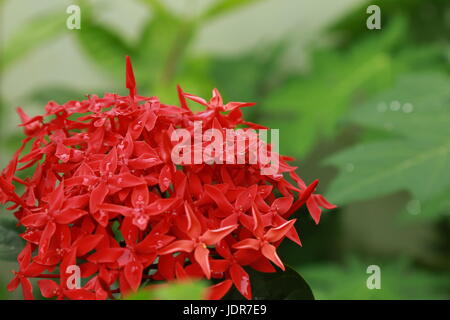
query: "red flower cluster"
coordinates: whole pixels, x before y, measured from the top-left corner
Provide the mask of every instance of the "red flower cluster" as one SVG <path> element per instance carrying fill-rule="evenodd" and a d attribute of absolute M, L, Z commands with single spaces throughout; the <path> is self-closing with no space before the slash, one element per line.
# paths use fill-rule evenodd
<path fill-rule="evenodd" d="M 127 86 L 131 95 L 106 94 L 103 98 L 94 95 L 83 101 L 70 101 L 62 105 L 49 101 L 44 116 L 28 117 L 22 110 L 18 110 L 27 137 L 0 177 L 0 203 L 13 202 L 9 207 L 25 230 L 21 236 L 27 243 L 18 257 L 19 269 L 7 288 L 12 291 L 21 285 L 25 299 L 33 298 L 30 278 L 44 278 L 37 283 L 43 296 L 74 299 L 105 299 L 117 293 L 125 294 L 137 290 L 144 280 L 172 280 L 190 278 L 216 279 L 216 284 L 209 289 L 209 299 L 222 298 L 233 284 L 248 299 L 252 298 L 250 279 L 243 265 L 262 272 L 276 272 L 272 264 L 285 269 L 276 249 L 286 236 L 300 245 L 300 239 L 294 227 L 295 219 L 287 219 L 305 203 L 314 220 L 319 223 L 321 208 L 335 208 L 320 195 L 314 193 L 318 180 L 307 186 L 287 162 L 293 159 L 281 156 L 277 175 L 261 175 L 261 164 L 198 164 L 178 166 L 171 161 L 172 142 L 170 136 L 175 128 L 193 129 L 193 121 L 202 121 L 204 131 L 213 127 L 223 130 L 243 125 L 248 128 L 262 127 L 245 121 L 240 108 L 253 104 L 232 102 L 224 105 L 217 89 L 209 102 L 178 90 L 181 107 L 163 104 L 155 97 L 138 96 L 131 64 L 127 58 Z M 83 283 L 80 287 L 69 287 L 71 266 L 78 266 Z M 186 98 L 206 106 L 206 110 L 194 113 L 189 109 Z M 24 179 L 17 177 L 17 172 L 34 166 L 34 174 Z M 17 185 L 23 185 L 21 196 L 16 191 Z M 285 179 L 284 174 L 290 175 L 295 185 Z M 27 148 L 28 154 L 20 155 Z"/>

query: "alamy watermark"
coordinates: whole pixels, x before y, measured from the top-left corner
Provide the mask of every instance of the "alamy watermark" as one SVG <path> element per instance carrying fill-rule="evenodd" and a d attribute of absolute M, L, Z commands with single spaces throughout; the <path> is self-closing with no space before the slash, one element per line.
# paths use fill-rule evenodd
<path fill-rule="evenodd" d="M 367 279 L 366 284 L 367 288 L 371 290 L 376 289 L 381 289 L 381 270 L 379 266 L 377 265 L 370 265 L 369 267 L 368 265 L 366 272 L 367 274 L 371 274 Z"/>
<path fill-rule="evenodd" d="M 377 5 L 371 5 L 367 7 L 366 13 L 371 15 L 366 19 L 366 25 L 369 30 L 374 30 L 374 29 L 378 30 L 381 29 L 381 10 L 379 6 Z"/>
<path fill-rule="evenodd" d="M 67 7 L 66 12 L 66 13 L 71 15 L 66 19 L 66 25 L 69 30 L 72 30 L 77 29 L 77 30 L 81 29 L 81 10 L 79 6 L 77 5 L 71 5 Z"/>
<path fill-rule="evenodd" d="M 177 143 L 172 150 L 171 156 L 174 163 L 178 165 L 204 164 L 260 164 L 262 175 L 274 175 L 278 174 L 279 164 L 279 129 L 265 129 L 255 130 L 250 128 L 240 129 L 226 129 L 222 130 L 214 128 L 203 131 L 201 121 L 195 121 L 193 133 L 187 129 L 179 128 L 174 130 L 171 135 L 171 141 Z M 268 131 L 270 131 L 270 145 L 266 142 L 268 137 Z"/>
<path fill-rule="evenodd" d="M 79 266 L 75 265 L 69 265 L 66 269 L 65 273 L 70 275 L 67 279 L 66 281 L 66 285 L 68 289 L 80 289 L 81 287 L 81 271 Z"/>

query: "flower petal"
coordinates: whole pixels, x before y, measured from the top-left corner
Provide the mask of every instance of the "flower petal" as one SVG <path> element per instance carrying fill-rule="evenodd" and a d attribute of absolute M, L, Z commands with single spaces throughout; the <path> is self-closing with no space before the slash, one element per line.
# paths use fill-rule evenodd
<path fill-rule="evenodd" d="M 263 245 L 261 249 L 261 253 L 268 259 L 284 271 L 286 269 L 285 268 L 281 260 L 278 255 L 277 255 L 275 246 L 267 243 Z"/>
<path fill-rule="evenodd" d="M 99 250 L 87 258 L 88 261 L 98 263 L 110 263 L 115 262 L 121 257 L 124 252 L 124 248 L 105 248 Z"/>
<path fill-rule="evenodd" d="M 59 286 L 55 281 L 47 279 L 43 279 L 38 281 L 38 285 L 40 289 L 42 296 L 46 298 L 51 298 L 56 296 L 59 288 Z"/>
<path fill-rule="evenodd" d="M 132 291 L 137 291 L 141 283 L 143 271 L 143 267 L 142 264 L 135 261 L 132 261 L 125 266 L 124 270 L 124 274 L 126 279 L 129 284 Z"/>
<path fill-rule="evenodd" d="M 201 267 L 207 279 L 211 279 L 211 272 L 209 260 L 209 250 L 205 247 L 207 246 L 199 245 L 195 248 L 194 255 L 196 261 Z"/>
<path fill-rule="evenodd" d="M 238 226 L 239 225 L 232 225 L 224 227 L 218 229 L 208 230 L 202 235 L 200 236 L 200 240 L 204 242 L 205 244 L 210 245 L 214 245 L 218 243 L 225 237 L 235 230 Z"/>
<path fill-rule="evenodd" d="M 230 270 L 230 274 L 233 282 L 235 286 L 239 291 L 246 299 L 251 300 L 252 298 L 252 293 L 250 281 L 250 278 L 247 272 L 239 265 L 235 263 L 231 266 Z"/>
<path fill-rule="evenodd" d="M 162 255 L 169 254 L 177 252 L 192 252 L 194 249 L 194 245 L 193 241 L 189 240 L 177 240 L 179 241 L 175 241 L 168 245 L 166 247 L 159 251 L 159 254 Z"/>
<path fill-rule="evenodd" d="M 236 243 L 232 246 L 233 248 L 238 249 L 248 249 L 259 250 L 260 248 L 260 240 L 255 239 L 251 239 L 249 238 Z"/>
<path fill-rule="evenodd" d="M 77 220 L 81 217 L 87 214 L 87 212 L 80 209 L 70 208 L 61 212 L 55 216 L 55 222 L 59 223 L 60 224 L 70 224 Z"/>
<path fill-rule="evenodd" d="M 207 292 L 206 299 L 209 300 L 219 300 L 223 298 L 229 290 L 233 284 L 231 280 L 226 280 L 219 283 L 209 287 Z"/>
<path fill-rule="evenodd" d="M 270 242 L 275 242 L 279 240 L 285 236 L 290 230 L 293 226 L 296 221 L 296 219 L 292 219 L 294 220 L 287 221 L 285 222 L 281 225 L 274 228 L 269 229 L 265 235 L 264 236 L 265 239 Z"/>
<path fill-rule="evenodd" d="M 109 189 L 106 183 L 100 183 L 91 193 L 89 205 L 89 207 L 91 214 L 99 210 L 98 206 L 103 203 L 106 197 L 109 192 Z"/>

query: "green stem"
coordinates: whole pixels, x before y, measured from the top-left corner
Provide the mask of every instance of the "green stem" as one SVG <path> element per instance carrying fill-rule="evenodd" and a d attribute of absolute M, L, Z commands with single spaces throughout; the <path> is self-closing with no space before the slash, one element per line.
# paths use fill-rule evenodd
<path fill-rule="evenodd" d="M 170 51 L 161 75 L 161 82 L 168 84 L 174 79 L 176 72 L 177 68 L 185 53 L 189 45 L 194 33 L 195 29 L 195 25 L 191 22 L 187 22 L 182 24 Z"/>

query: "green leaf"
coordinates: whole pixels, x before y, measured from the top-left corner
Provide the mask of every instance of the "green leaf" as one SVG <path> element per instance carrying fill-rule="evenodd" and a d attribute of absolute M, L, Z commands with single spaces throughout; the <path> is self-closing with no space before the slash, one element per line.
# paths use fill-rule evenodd
<path fill-rule="evenodd" d="M 209 59 L 205 58 L 197 58 L 187 57 L 174 77 L 170 82 L 157 82 L 152 86 L 151 95 L 156 95 L 163 101 L 168 104 L 177 105 L 179 104 L 179 99 L 177 93 L 176 86 L 179 85 L 182 87 L 183 91 L 204 97 L 208 97 L 211 96 L 212 88 L 214 88 L 216 84 L 210 77 Z M 198 104 L 188 102 L 191 110 L 195 111 L 204 109 L 204 107 Z"/>
<path fill-rule="evenodd" d="M 45 42 L 50 40 L 66 30 L 65 22 L 67 17 L 64 11 L 56 13 L 52 13 L 44 16 L 38 17 L 25 24 L 18 30 L 14 34 L 10 40 L 5 45 L 3 50 L 1 67 L 2 71 L 12 64 L 25 56 L 38 47 L 43 45 Z"/>
<path fill-rule="evenodd" d="M 413 266 L 410 260 L 400 258 L 395 261 L 371 260 L 366 263 L 358 258 L 353 257 L 346 259 L 343 265 L 330 263 L 326 264 L 317 264 L 305 266 L 300 269 L 303 274 L 307 276 L 318 300 L 335 299 L 355 300 L 400 299 L 410 300 L 419 299 L 449 299 L 448 289 L 450 285 L 449 278 L 445 272 L 440 273 L 436 272 L 431 273 Z M 381 289 L 367 289 L 367 280 L 371 273 L 367 273 L 367 267 L 373 264 L 380 266 L 381 279 Z"/>
<path fill-rule="evenodd" d="M 151 8 L 155 13 L 156 14 L 170 14 L 169 10 L 166 6 L 162 4 L 160 0 L 140 0 L 144 3 L 150 6 Z"/>
<path fill-rule="evenodd" d="M 192 25 L 184 22 L 177 17 L 165 11 L 157 11 L 157 13 L 148 21 L 144 27 L 139 40 L 137 48 L 136 64 L 137 64 L 136 72 L 139 82 L 146 92 L 149 88 L 161 84 L 161 82 L 170 83 L 173 79 L 184 56 L 185 50 L 190 41 L 193 31 Z"/>
<path fill-rule="evenodd" d="M 440 135 L 444 130 L 450 126 L 449 102 L 450 100 L 449 81 L 447 76 L 443 74 L 434 72 L 406 75 L 399 79 L 397 85 L 377 95 L 367 103 L 362 106 L 355 109 L 349 115 L 349 120 L 360 125 L 383 130 L 389 133 L 402 135 L 410 137 L 415 136 L 422 137 L 430 135 Z M 435 130 L 429 130 L 432 126 Z"/>
<path fill-rule="evenodd" d="M 342 53 L 338 51 L 317 51 L 313 56 L 312 71 L 307 75 L 297 75 L 290 79 L 287 83 L 271 93 L 264 102 L 262 106 L 263 111 L 262 123 L 273 128 L 283 128 L 280 132 L 280 148 L 282 153 L 287 153 L 296 156 L 303 155 L 309 152 L 320 138 L 329 138 L 335 135 L 341 121 L 356 98 L 365 96 L 382 88 L 391 83 L 392 75 L 399 70 L 404 69 L 402 62 L 398 61 L 389 54 L 389 50 L 396 45 L 404 32 L 405 28 L 403 20 L 399 20 L 381 34 L 369 38 L 356 44 L 348 52 Z M 292 143 L 292 137 L 296 137 L 296 143 Z"/>
<path fill-rule="evenodd" d="M 331 183 L 327 196 L 333 202 L 342 205 L 352 201 L 373 198 L 401 190 L 409 190 L 414 200 L 421 202 L 431 200 L 450 186 L 450 113 L 450 105 L 449 78 L 440 74 L 419 73 L 401 78 L 395 87 L 377 96 L 352 114 L 349 119 L 358 124 L 383 129 L 389 131 L 398 137 L 375 142 L 361 143 L 329 158 L 325 163 L 339 167 L 340 172 L 337 178 Z"/>
<path fill-rule="evenodd" d="M 416 0 L 399 0 L 395 1 L 373 0 L 368 3 L 363 1 L 355 4 L 350 13 L 347 14 L 333 26 L 329 29 L 337 33 L 348 41 L 353 41 L 356 39 L 367 37 L 368 33 L 373 32 L 366 29 L 366 22 L 368 15 L 364 14 L 369 4 L 372 5 L 378 5 L 382 11 L 382 22 L 383 28 L 399 16 L 404 16 L 408 20 L 409 26 L 409 35 L 404 39 L 415 40 L 419 40 L 421 45 L 435 41 L 440 41 L 448 37 L 448 27 L 446 23 L 445 15 L 448 9 L 447 0 L 434 0 L 430 1 Z M 425 15 L 419 14 L 426 11 L 430 13 Z"/>
<path fill-rule="evenodd" d="M 108 73 L 123 77 L 124 73 L 125 56 L 128 55 L 133 56 L 134 51 L 132 47 L 127 44 L 120 36 L 107 27 L 97 23 L 87 7 L 83 11 L 83 18 L 81 30 L 80 30 L 75 33 L 82 48 L 93 61 L 105 71 Z"/>
<path fill-rule="evenodd" d="M 84 99 L 84 94 L 78 90 L 67 87 L 59 86 L 54 86 L 50 87 L 40 88 L 35 90 L 27 97 L 30 101 L 38 104 L 44 106 L 50 101 L 54 101 L 60 104 L 64 103 L 71 100 L 80 100 Z M 92 92 L 96 92 L 94 89 Z"/>
<path fill-rule="evenodd" d="M 233 101 L 244 101 L 253 102 L 258 101 L 264 97 L 272 86 L 280 80 L 279 63 L 286 48 L 286 43 L 282 42 L 276 45 L 262 47 L 244 55 L 233 57 L 215 57 L 212 61 L 212 73 L 219 89 L 224 98 Z M 254 109 L 255 113 L 259 107 L 255 107 Z M 238 76 L 239 81 L 235 81 Z M 253 121 L 253 119 L 248 120 Z"/>
<path fill-rule="evenodd" d="M 202 15 L 203 19 L 209 19 L 214 18 L 220 15 L 222 15 L 237 9 L 241 7 L 246 6 L 253 3 L 259 2 L 262 0 L 218 0 Z"/>
<path fill-rule="evenodd" d="M 410 222 L 414 222 L 435 220 L 439 220 L 447 215 L 447 217 L 450 217 L 450 187 L 449 187 L 440 191 L 429 199 L 424 201 L 420 201 L 415 199 L 411 199 L 406 205 L 405 208 L 400 216 L 400 220 Z"/>
<path fill-rule="evenodd" d="M 7 285 L 1 281 L 0 282 L 0 300 L 8 300 L 10 295 L 6 288 Z"/>
<path fill-rule="evenodd" d="M 23 248 L 24 242 L 19 235 L 20 229 L 16 225 L 16 223 L 12 220 L 6 219 L 2 218 L 4 219 L 0 219 L 0 260 L 16 261 L 18 255 Z"/>
<path fill-rule="evenodd" d="M 273 273 L 263 273 L 247 268 L 246 270 L 250 276 L 253 298 L 255 300 L 314 300 L 314 296 L 307 282 L 295 270 L 287 266 L 285 271 L 280 271 Z M 242 300 L 245 298 L 233 287 L 223 299 Z"/>
<path fill-rule="evenodd" d="M 199 300 L 204 299 L 204 294 L 207 287 L 206 283 L 202 281 L 196 281 L 194 282 L 189 282 L 173 283 L 158 285 L 151 287 L 141 289 L 137 292 L 126 297 L 125 300 Z"/>

